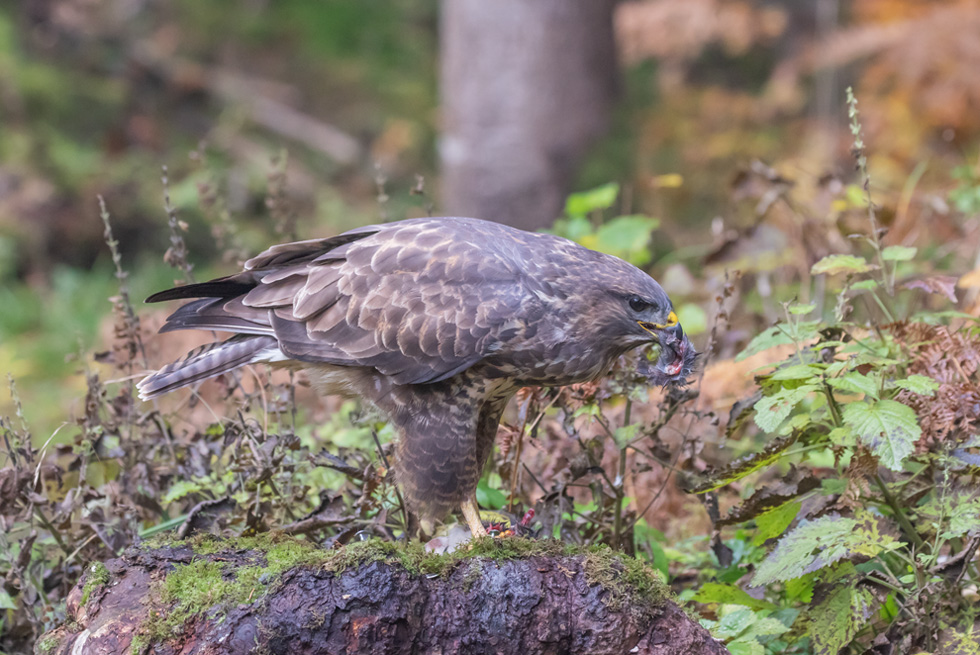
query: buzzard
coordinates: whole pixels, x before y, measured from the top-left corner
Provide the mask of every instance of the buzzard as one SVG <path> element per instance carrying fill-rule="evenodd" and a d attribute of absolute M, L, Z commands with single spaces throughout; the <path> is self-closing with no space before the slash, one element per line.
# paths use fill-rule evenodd
<path fill-rule="evenodd" d="M 276 245 L 248 261 L 239 274 L 156 293 L 147 302 L 194 298 L 171 315 L 161 330 L 202 329 L 234 333 L 230 339 L 201 347 L 139 382 L 140 396 L 145 400 L 251 363 L 265 362 L 304 369 L 321 393 L 360 397 L 377 407 L 397 429 L 395 477 L 410 508 L 425 519 L 439 518 L 460 506 L 473 535 L 485 535 L 474 493 L 494 441 L 501 414 L 513 394 L 523 386 L 557 386 L 593 380 L 604 374 L 621 353 L 657 341 L 662 349 L 648 376 L 657 385 L 684 381 L 697 355 L 682 330 L 667 294 L 650 276 L 624 261 L 552 235 L 526 232 L 496 223 L 469 218 L 423 218 L 358 228 L 334 237 Z"/>

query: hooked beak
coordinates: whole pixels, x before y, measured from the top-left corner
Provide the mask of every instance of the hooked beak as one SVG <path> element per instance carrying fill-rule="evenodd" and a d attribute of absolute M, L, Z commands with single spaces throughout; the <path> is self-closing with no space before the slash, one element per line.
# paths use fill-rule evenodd
<path fill-rule="evenodd" d="M 675 312 L 671 311 L 665 324 L 659 324 L 642 321 L 637 322 L 642 328 L 653 336 L 655 340 L 663 345 L 670 345 L 680 342 L 685 337 L 677 316 Z"/>

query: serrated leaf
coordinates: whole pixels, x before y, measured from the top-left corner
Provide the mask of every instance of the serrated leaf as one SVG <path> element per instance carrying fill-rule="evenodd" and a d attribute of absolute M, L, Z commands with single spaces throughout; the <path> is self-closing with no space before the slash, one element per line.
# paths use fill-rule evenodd
<path fill-rule="evenodd" d="M 879 524 L 883 519 L 863 510 L 854 518 L 841 517 L 836 514 L 825 515 L 811 521 L 804 521 L 780 540 L 776 547 L 760 564 L 752 580 L 753 586 L 788 580 L 812 573 L 851 556 L 870 558 L 901 545 L 894 537 L 881 531 Z M 849 561 L 841 565 L 851 566 Z"/>
<path fill-rule="evenodd" d="M 828 379 L 827 382 L 830 386 L 843 391 L 862 394 L 875 399 L 879 398 L 878 384 L 875 378 L 861 374 L 855 371 L 852 371 L 841 377 Z"/>
<path fill-rule="evenodd" d="M 881 251 L 882 260 L 887 261 L 909 261 L 913 259 L 917 252 L 917 248 L 896 245 L 887 247 Z"/>
<path fill-rule="evenodd" d="M 825 257 L 812 266 L 811 271 L 811 275 L 826 274 L 831 275 L 843 273 L 851 274 L 868 272 L 874 268 L 864 258 L 852 255 L 838 254 L 834 254 Z"/>
<path fill-rule="evenodd" d="M 915 442 L 921 437 L 921 429 L 918 424 L 915 412 L 909 407 L 896 401 L 885 399 L 873 403 L 859 402 L 848 403 L 843 409 L 842 416 L 844 423 L 851 428 L 879 459 L 882 464 L 891 470 L 900 471 L 905 459 L 913 452 Z"/>
<path fill-rule="evenodd" d="M 808 632 L 812 640 L 815 655 L 836 655 L 853 640 L 859 630 L 867 624 L 872 612 L 873 597 L 867 590 L 847 584 L 837 586 L 817 603 L 811 607 L 809 612 L 810 626 Z"/>
<path fill-rule="evenodd" d="M 895 386 L 909 391 L 913 393 L 930 397 L 934 396 L 940 385 L 937 381 L 927 376 L 915 374 L 903 380 L 897 380 L 894 382 Z"/>
<path fill-rule="evenodd" d="M 848 539 L 855 530 L 857 522 L 853 519 L 830 514 L 811 521 L 803 522 L 782 538 L 775 548 L 758 567 L 752 581 L 753 586 L 765 585 L 777 581 L 789 580 L 820 569 L 844 558 L 848 553 Z"/>
<path fill-rule="evenodd" d="M 791 502 L 775 508 L 757 516 L 755 520 L 757 528 L 753 541 L 753 545 L 761 545 L 767 540 L 781 535 L 797 516 L 801 507 L 801 502 Z"/>
<path fill-rule="evenodd" d="M 809 603 L 812 599 L 814 589 L 816 574 L 808 574 L 803 576 L 789 580 L 785 582 L 785 588 L 788 600 L 792 600 L 797 599 L 805 603 Z"/>
<path fill-rule="evenodd" d="M 810 394 L 819 388 L 815 385 L 804 385 L 793 389 L 782 389 L 776 393 L 762 398 L 753 406 L 756 412 L 755 421 L 762 430 L 769 432 L 774 432 L 793 410 L 795 406 Z"/>
<path fill-rule="evenodd" d="M 709 582 L 704 584 L 691 599 L 696 602 L 706 604 L 711 603 L 740 605 L 754 609 L 776 609 L 777 606 L 767 601 L 753 597 L 739 587 L 733 585 Z"/>

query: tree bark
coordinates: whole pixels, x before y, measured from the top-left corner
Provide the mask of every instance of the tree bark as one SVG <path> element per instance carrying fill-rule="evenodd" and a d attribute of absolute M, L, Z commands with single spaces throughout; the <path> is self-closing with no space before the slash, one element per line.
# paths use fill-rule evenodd
<path fill-rule="evenodd" d="M 559 214 L 576 171 L 588 148 L 606 131 L 616 92 L 616 62 L 612 17 L 615 0 L 446 0 L 442 3 L 441 98 L 443 129 L 440 151 L 443 169 L 442 190 L 444 209 L 450 214 L 479 217 L 529 229 L 548 226 Z"/>
<path fill-rule="evenodd" d="M 153 634 L 152 623 L 177 614 L 180 601 L 163 603 L 164 579 L 178 567 L 203 560 L 218 563 L 227 579 L 263 560 L 260 552 L 231 548 L 203 554 L 184 546 L 131 551 L 105 564 L 100 585 L 83 579 L 68 597 L 68 623 L 43 637 L 35 648 L 35 653 L 76 655 L 124 653 L 239 654 L 249 653 L 366 654 L 454 653 L 535 655 L 565 653 L 718 654 L 728 651 L 669 599 L 625 597 L 610 586 L 616 582 L 616 559 L 600 584 L 590 580 L 589 556 L 534 555 L 521 559 L 466 558 L 435 574 L 413 573 L 390 558 L 362 563 L 338 574 L 310 564 L 288 568 L 262 588 L 223 606 L 217 597 L 215 604 L 163 635 Z"/>

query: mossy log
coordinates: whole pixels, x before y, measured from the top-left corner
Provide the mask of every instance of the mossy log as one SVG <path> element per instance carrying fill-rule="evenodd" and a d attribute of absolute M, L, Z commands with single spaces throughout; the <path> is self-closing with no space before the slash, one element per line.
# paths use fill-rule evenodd
<path fill-rule="evenodd" d="M 119 558 L 93 566 L 68 597 L 68 623 L 44 636 L 35 647 L 35 653 L 74 655 L 124 653 L 205 654 L 284 653 L 334 654 L 485 653 L 522 655 L 572 653 L 712 654 L 728 652 L 671 600 L 654 573 L 639 562 L 602 549 L 571 548 L 556 542 L 518 539 L 480 540 L 467 552 L 449 555 L 429 555 L 417 545 L 404 546 L 372 540 L 328 552 L 289 536 L 228 540 L 209 538 L 132 548 Z"/>

